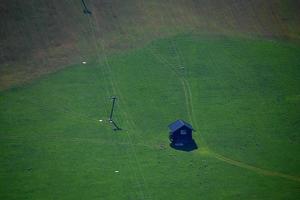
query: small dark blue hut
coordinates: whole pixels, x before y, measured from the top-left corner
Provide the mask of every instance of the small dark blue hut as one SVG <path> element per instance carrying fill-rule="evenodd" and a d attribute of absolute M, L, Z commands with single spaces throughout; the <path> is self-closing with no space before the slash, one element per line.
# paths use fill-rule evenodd
<path fill-rule="evenodd" d="M 169 138 L 171 143 L 176 146 L 183 146 L 187 144 L 189 144 L 194 141 L 192 137 L 192 131 L 194 130 L 191 125 L 186 122 L 182 120 L 178 120 L 172 123 L 168 126 L 170 130 Z"/>

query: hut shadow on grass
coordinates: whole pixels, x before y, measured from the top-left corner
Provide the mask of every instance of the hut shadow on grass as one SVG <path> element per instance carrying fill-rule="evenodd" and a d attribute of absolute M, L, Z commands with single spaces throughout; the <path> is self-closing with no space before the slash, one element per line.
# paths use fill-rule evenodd
<path fill-rule="evenodd" d="M 177 150 L 189 152 L 194 150 L 198 149 L 198 147 L 195 141 L 194 140 L 193 138 L 192 140 L 187 143 L 173 143 L 175 142 L 170 143 L 170 147 Z"/>

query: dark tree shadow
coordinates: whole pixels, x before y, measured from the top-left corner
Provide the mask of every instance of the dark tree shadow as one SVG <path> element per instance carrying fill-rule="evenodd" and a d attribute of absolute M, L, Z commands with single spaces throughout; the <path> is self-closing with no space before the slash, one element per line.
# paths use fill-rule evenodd
<path fill-rule="evenodd" d="M 195 141 L 193 139 L 187 143 L 185 143 L 181 145 L 176 144 L 172 142 L 171 144 L 170 142 L 170 147 L 177 150 L 189 152 L 194 150 L 198 149 L 198 147 Z"/>

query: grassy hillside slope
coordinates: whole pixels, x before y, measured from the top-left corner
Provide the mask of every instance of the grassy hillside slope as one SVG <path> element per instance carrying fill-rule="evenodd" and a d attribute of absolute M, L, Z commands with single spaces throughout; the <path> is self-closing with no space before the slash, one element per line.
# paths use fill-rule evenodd
<path fill-rule="evenodd" d="M 191 35 L 181 35 L 172 38 L 159 40 L 141 48 L 110 57 L 104 62 L 96 60 L 86 65 L 74 66 L 35 82 L 25 87 L 1 93 L 0 99 L 1 143 L 1 186 L 0 194 L 2 199 L 176 199 L 295 199 L 299 196 L 299 122 L 299 70 L 300 46 L 265 40 L 247 40 L 240 38 Z M 167 124 L 178 117 L 192 122 L 196 130 L 194 136 L 200 149 L 189 153 L 173 150 L 168 145 Z M 123 130 L 119 132 L 112 131 L 110 124 L 106 121 L 111 105 L 109 96 L 118 95 L 115 117 L 116 121 Z"/>
<path fill-rule="evenodd" d="M 4 0 L 0 6 L 1 20 L 0 43 L 1 48 L 0 61 L 0 89 L 4 89 L 38 77 L 43 74 L 55 71 L 70 64 L 78 62 L 94 53 L 94 49 L 91 44 L 97 40 L 105 40 L 106 51 L 118 51 L 143 45 L 148 41 L 171 34 L 188 31 L 232 35 L 241 34 L 299 40 L 300 27 L 299 2 L 294 0 L 238 1 L 232 0 L 206 0 L 202 1 L 192 0 L 174 0 L 160 1 L 156 0 L 146 1 L 134 0 L 124 1 L 120 0 L 98 1 L 85 0 L 93 14 L 92 18 L 96 21 L 98 27 L 96 39 L 91 37 L 90 25 L 83 14 L 81 0 L 67 0 L 61 1 L 55 0 L 47 1 L 29 0 L 25 2 L 14 0 Z"/>
<path fill-rule="evenodd" d="M 93 14 L 89 16 L 83 15 L 80 1 L 71 0 L 59 1 L 44 1 L 30 0 L 22 3 L 12 0 L 0 5 L 2 27 L 0 41 L 1 47 L 0 85 L 0 199 L 163 199 L 214 199 L 299 199 L 300 172 L 299 107 L 300 82 L 299 75 L 300 52 L 299 35 L 299 2 L 294 0 L 282 1 L 185 0 L 148 1 L 128 0 L 86 1 Z M 167 124 L 179 118 L 189 121 L 196 130 L 194 138 L 199 148 L 191 152 L 177 151 L 169 147 Z M 114 131 L 107 119 L 110 111 L 112 94 L 118 97 L 114 118 L 123 131 Z"/>

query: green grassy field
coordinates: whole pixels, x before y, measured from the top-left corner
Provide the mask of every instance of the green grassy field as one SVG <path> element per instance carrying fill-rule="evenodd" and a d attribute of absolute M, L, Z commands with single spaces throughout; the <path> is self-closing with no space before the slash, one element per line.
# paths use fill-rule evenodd
<path fill-rule="evenodd" d="M 181 34 L 176 36 L 154 41 L 144 47 L 109 56 L 88 60 L 86 65 L 75 65 L 61 71 L 39 79 L 29 84 L 11 89 L 0 94 L 0 147 L 0 199 L 179 199 L 298 199 L 300 195 L 299 125 L 300 82 L 299 78 L 300 46 L 290 43 L 264 39 L 236 37 Z M 180 117 L 192 123 L 196 130 L 194 137 L 199 148 L 191 152 L 177 151 L 169 147 L 167 124 Z M 115 132 L 107 121 L 111 104 L 110 95 L 118 96 L 114 118 L 123 130 Z"/>
<path fill-rule="evenodd" d="M 196 1 L 192 0 L 135 0 L 85 1 L 93 14 L 89 16 L 83 15 L 81 2 L 76 0 L 27 1 L 5 0 L 0 6 L 1 26 L 0 41 L 0 199 L 102 199 L 106 200 L 167 199 L 181 200 L 192 199 L 264 199 L 300 199 L 300 193 L 300 122 L 300 39 L 300 27 L 299 2 L 294 0 L 269 0 L 257 1 L 211 0 Z M 196 131 L 193 135 L 199 149 L 189 152 L 173 150 L 169 145 L 167 125 L 177 119 L 182 119 L 192 124 Z M 115 121 L 123 130 L 114 132 L 108 120 L 113 94 L 118 97 L 114 115 Z"/>

